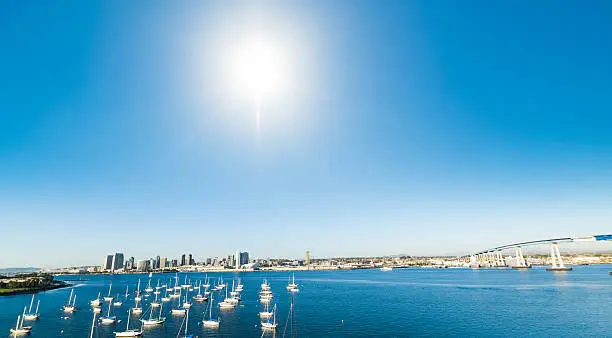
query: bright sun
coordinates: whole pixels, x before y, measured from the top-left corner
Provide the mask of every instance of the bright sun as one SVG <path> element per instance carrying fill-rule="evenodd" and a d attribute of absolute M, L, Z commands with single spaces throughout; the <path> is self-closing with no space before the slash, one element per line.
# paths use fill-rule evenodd
<path fill-rule="evenodd" d="M 258 100 L 282 89 L 284 72 L 284 60 L 282 54 L 278 48 L 264 41 L 258 40 L 254 40 L 237 47 L 234 52 L 232 63 L 232 71 L 234 80 L 242 91 Z"/>

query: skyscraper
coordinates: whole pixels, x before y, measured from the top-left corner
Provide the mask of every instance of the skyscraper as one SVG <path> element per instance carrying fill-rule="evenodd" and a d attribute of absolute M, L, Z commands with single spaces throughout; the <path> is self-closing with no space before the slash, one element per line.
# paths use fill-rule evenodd
<path fill-rule="evenodd" d="M 187 265 L 193 265 L 194 262 L 193 261 L 192 254 L 189 254 L 188 257 Z"/>
<path fill-rule="evenodd" d="M 162 269 L 166 268 L 167 262 L 167 257 L 162 257 L 159 264 L 160 264 L 159 268 Z"/>
<path fill-rule="evenodd" d="M 250 263 L 249 262 L 249 256 L 248 252 L 244 252 L 236 251 L 235 255 L 233 256 L 233 260 L 231 264 L 229 264 L 233 266 L 237 269 L 241 267 L 242 265 Z"/>
<path fill-rule="evenodd" d="M 147 271 L 149 270 L 150 262 L 149 260 L 138 260 L 137 263 L 136 267 L 138 271 Z"/>
<path fill-rule="evenodd" d="M 186 255 L 184 254 L 182 254 L 181 259 L 181 266 L 187 265 L 186 264 Z"/>
<path fill-rule="evenodd" d="M 178 261 L 175 259 L 174 258 L 171 262 L 171 267 L 177 267 L 178 265 Z"/>
<path fill-rule="evenodd" d="M 160 257 L 158 254 L 156 257 L 155 267 L 153 268 L 158 269 L 160 269 L 161 268 L 160 263 L 161 263 L 160 261 Z"/>
<path fill-rule="evenodd" d="M 305 265 L 309 265 L 310 263 L 310 251 L 308 250 L 306 250 L 305 261 Z"/>
<path fill-rule="evenodd" d="M 104 264 L 102 268 L 109 271 L 112 269 L 113 255 L 107 255 L 105 259 L 105 260 Z"/>
<path fill-rule="evenodd" d="M 123 268 L 124 264 L 124 257 L 123 253 L 115 253 L 112 257 L 112 269 L 113 271 L 118 270 Z"/>

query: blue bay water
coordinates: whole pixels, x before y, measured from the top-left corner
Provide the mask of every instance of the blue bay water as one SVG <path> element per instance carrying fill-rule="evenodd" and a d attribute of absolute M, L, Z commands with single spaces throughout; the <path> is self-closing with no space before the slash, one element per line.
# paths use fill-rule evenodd
<path fill-rule="evenodd" d="M 296 282 L 300 284 L 300 291 L 295 297 L 295 315 L 294 335 L 301 337 L 357 337 L 480 336 L 484 337 L 503 336 L 611 336 L 612 321 L 612 266 L 608 265 L 577 266 L 572 272 L 552 273 L 539 268 L 524 271 L 495 269 L 398 269 L 388 272 L 377 270 L 295 272 Z M 275 296 L 274 301 L 277 305 L 279 327 L 275 336 L 283 337 L 291 298 L 285 288 L 289 274 L 285 272 L 266 272 L 232 273 L 208 273 L 212 281 L 220 276 L 231 285 L 232 278 L 240 278 L 245 287 L 240 305 L 234 310 L 221 311 L 215 306 L 214 313 L 220 313 L 221 325 L 219 329 L 202 328 L 201 322 L 208 303 L 194 303 L 190 312 L 189 333 L 199 337 L 261 337 L 262 333 L 257 313 L 263 309 L 258 300 L 259 287 L 265 277 L 269 280 Z M 36 297 L 41 300 L 40 320 L 28 323 L 34 326 L 30 337 L 88 337 L 93 315 L 89 303 L 100 291 L 104 296 L 112 280 L 114 293 L 124 293 L 127 283 L 133 292 L 139 277 L 146 286 L 148 275 L 93 275 L 89 276 L 62 276 L 57 279 L 80 279 L 74 288 L 80 310 L 70 315 L 64 314 L 60 307 L 68 298 L 70 288 L 40 293 Z M 31 295 L 0 297 L 0 336 L 9 336 L 9 328 L 15 325 L 16 318 L 30 301 Z M 176 337 L 184 317 L 168 314 L 165 325 L 145 329 L 144 338 Z M 124 330 L 128 307 L 133 306 L 134 294 L 121 307 L 112 310 L 123 322 L 109 326 L 96 326 L 93 337 L 113 337 L 113 331 Z M 175 274 L 153 274 L 153 286 L 160 278 L 163 284 Z M 205 275 L 200 273 L 178 274 L 182 281 L 187 275 L 190 280 L 203 279 Z M 168 312 L 171 306 L 164 305 L 164 312 Z M 290 337 L 290 325 L 284 335 Z M 152 296 L 145 300 L 145 309 Z"/>

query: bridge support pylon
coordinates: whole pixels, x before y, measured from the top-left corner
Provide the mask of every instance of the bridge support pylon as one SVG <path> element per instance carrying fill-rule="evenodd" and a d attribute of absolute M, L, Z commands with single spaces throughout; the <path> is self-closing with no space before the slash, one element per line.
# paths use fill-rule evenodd
<path fill-rule="evenodd" d="M 566 267 L 563 262 L 558 248 L 558 243 L 554 242 L 555 243 L 551 243 L 551 265 L 553 265 L 545 270 L 550 271 L 570 271 L 573 269 L 570 267 Z"/>
<path fill-rule="evenodd" d="M 527 269 L 532 267 L 528 264 L 525 259 L 522 253 L 522 250 L 520 246 L 516 247 L 515 248 L 515 265 L 512 266 L 513 269 Z"/>

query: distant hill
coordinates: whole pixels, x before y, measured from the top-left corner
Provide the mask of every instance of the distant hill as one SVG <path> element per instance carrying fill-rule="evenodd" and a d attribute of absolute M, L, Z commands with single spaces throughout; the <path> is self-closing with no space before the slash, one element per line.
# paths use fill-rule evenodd
<path fill-rule="evenodd" d="M 36 272 L 41 270 L 40 268 L 30 267 L 18 267 L 14 268 L 0 268 L 0 275 L 12 275 L 16 274 L 25 273 Z"/>

